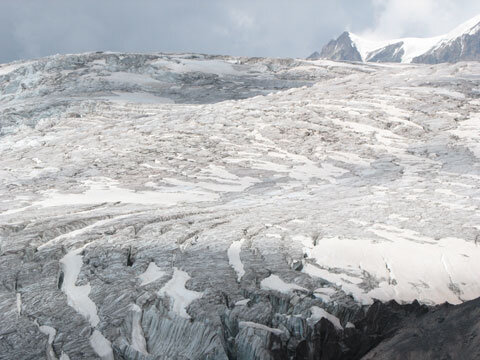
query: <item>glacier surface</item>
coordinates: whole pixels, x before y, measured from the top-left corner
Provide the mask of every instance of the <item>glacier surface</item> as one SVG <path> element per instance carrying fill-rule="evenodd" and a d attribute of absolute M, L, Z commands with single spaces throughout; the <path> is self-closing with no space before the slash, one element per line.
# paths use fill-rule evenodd
<path fill-rule="evenodd" d="M 228 359 L 234 350 L 239 358 L 276 358 L 266 350 L 274 341 L 295 348 L 294 338 L 301 338 L 297 322 L 329 319 L 337 329 L 351 328 L 356 314 L 377 299 L 385 301 L 458 304 L 480 296 L 480 63 L 470 62 L 430 66 L 403 64 L 353 64 L 318 61 L 226 57 L 183 54 L 139 54 L 91 53 L 59 56 L 0 66 L 0 120 L 0 313 L 2 354 L 17 358 L 49 358 L 202 359 Z"/>

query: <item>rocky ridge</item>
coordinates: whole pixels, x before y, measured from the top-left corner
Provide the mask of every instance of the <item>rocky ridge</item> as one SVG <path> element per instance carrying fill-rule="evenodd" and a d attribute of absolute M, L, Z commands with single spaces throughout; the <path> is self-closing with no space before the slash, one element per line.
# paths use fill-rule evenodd
<path fill-rule="evenodd" d="M 447 34 L 431 38 L 406 38 L 378 41 L 369 40 L 349 32 L 342 33 L 336 40 L 332 40 L 322 48 L 321 53 L 315 52 L 307 59 L 327 59 L 339 61 L 378 62 L 419 63 L 429 64 L 448 63 L 453 63 L 461 61 L 480 61 L 480 16 L 476 16 Z"/>

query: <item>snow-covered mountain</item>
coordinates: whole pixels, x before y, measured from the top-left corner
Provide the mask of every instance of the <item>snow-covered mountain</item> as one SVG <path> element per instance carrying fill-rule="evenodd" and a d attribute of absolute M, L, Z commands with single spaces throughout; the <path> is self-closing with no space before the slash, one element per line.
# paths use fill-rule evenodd
<path fill-rule="evenodd" d="M 381 62 L 424 63 L 433 64 L 447 62 L 453 63 L 459 61 L 480 60 L 480 14 L 444 35 L 430 38 L 404 38 L 380 41 L 369 40 L 350 32 L 345 32 L 336 40 L 332 40 L 322 49 L 321 53 L 315 52 L 308 59 L 326 59 L 346 61 Z"/>
<path fill-rule="evenodd" d="M 405 358 L 427 359 L 478 353 L 478 298 L 480 294 L 480 136 L 480 63 L 474 62 L 433 66 L 227 57 L 187 54 L 137 54 L 93 53 L 62 55 L 0 66 L 0 359 L 260 359 L 392 359 L 394 353 Z M 446 301 L 459 306 L 439 306 Z M 456 336 L 446 336 L 449 327 Z"/>

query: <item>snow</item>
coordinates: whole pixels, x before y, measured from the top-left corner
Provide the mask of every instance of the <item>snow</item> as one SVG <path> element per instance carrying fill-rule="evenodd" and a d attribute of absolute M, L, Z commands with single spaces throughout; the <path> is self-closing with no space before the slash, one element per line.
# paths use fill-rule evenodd
<path fill-rule="evenodd" d="M 241 240 L 235 241 L 231 244 L 227 252 L 229 263 L 233 268 L 237 274 L 237 280 L 239 283 L 241 279 L 245 273 L 244 267 L 240 257 L 241 248 L 246 239 L 242 238 Z"/>
<path fill-rule="evenodd" d="M 240 300 L 236 302 L 235 301 L 235 306 L 244 306 L 248 305 L 248 304 L 250 301 L 250 299 L 242 299 L 244 300 Z"/>
<path fill-rule="evenodd" d="M 155 281 L 163 277 L 166 273 L 159 268 L 156 264 L 154 261 L 150 262 L 145 272 L 140 275 L 139 276 L 139 280 L 140 278 L 141 282 L 140 286 L 143 286 Z"/>
<path fill-rule="evenodd" d="M 462 35 L 467 34 L 471 35 L 475 33 L 479 30 L 480 26 L 480 14 L 473 17 L 467 21 L 462 24 L 461 24 L 454 29 L 448 33 L 442 36 L 442 42 L 447 42 L 453 40 Z"/>
<path fill-rule="evenodd" d="M 332 288 L 319 288 L 314 291 L 314 295 L 316 298 L 320 298 L 322 301 L 327 302 L 327 303 L 332 301 L 331 296 L 337 292 L 337 290 Z"/>
<path fill-rule="evenodd" d="M 284 333 L 282 330 L 269 327 L 265 325 L 253 322 L 247 321 L 240 321 L 238 324 L 240 329 L 247 327 L 248 328 L 252 328 L 267 331 L 279 336 L 283 334 Z"/>
<path fill-rule="evenodd" d="M 156 96 L 148 93 L 142 92 L 123 92 L 117 91 L 113 92 L 113 96 L 100 97 L 100 99 L 104 99 L 109 101 L 123 103 L 132 103 L 153 104 L 171 104 L 175 102 L 170 99 L 163 97 Z"/>
<path fill-rule="evenodd" d="M 306 267 L 306 272 L 336 283 L 347 293 L 352 294 L 358 301 L 369 304 L 374 299 L 385 301 L 392 299 L 402 302 L 410 302 L 418 298 L 420 302 L 438 304 L 446 301 L 455 304 L 475 298 L 480 291 L 480 285 L 474 280 L 480 271 L 478 259 L 480 255 L 480 248 L 471 242 L 456 238 L 444 238 L 437 241 L 407 229 L 397 229 L 374 225 L 375 233 L 389 241 L 373 241 L 373 239 L 357 239 L 323 238 L 311 251 L 311 257 L 318 265 L 336 270 L 335 274 L 326 269 L 315 271 L 311 264 Z M 365 272 L 379 280 L 378 287 L 365 292 L 360 286 Z M 453 292 L 452 284 L 459 289 L 461 293 Z"/>
<path fill-rule="evenodd" d="M 45 325 L 39 326 L 39 331 L 48 336 L 48 343 L 52 345 L 55 338 L 57 332 L 56 329 L 50 326 Z"/>
<path fill-rule="evenodd" d="M 132 325 L 132 331 L 131 335 L 132 343 L 132 347 L 139 352 L 143 354 L 148 355 L 146 340 L 144 334 L 141 324 L 142 316 L 142 311 L 140 307 L 133 303 L 131 308 L 133 312 Z"/>
<path fill-rule="evenodd" d="M 58 236 L 39 246 L 38 248 L 39 250 L 47 248 L 52 245 L 57 244 L 67 239 L 71 239 L 79 236 L 88 232 L 89 231 L 97 228 L 103 226 L 113 223 L 119 220 L 124 219 L 128 217 L 128 215 L 121 215 L 115 217 L 98 221 L 92 224 L 64 234 Z"/>
<path fill-rule="evenodd" d="M 340 287 L 346 294 L 351 296 L 360 303 L 364 305 L 369 305 L 373 303 L 373 299 L 368 295 L 358 286 L 363 280 L 359 277 L 355 277 L 345 274 L 339 274 L 332 272 L 327 269 L 323 269 L 308 263 L 303 267 L 302 272 L 303 272 L 313 277 L 317 277 L 328 281 Z"/>
<path fill-rule="evenodd" d="M 98 324 L 100 320 L 97 314 L 97 308 L 94 302 L 88 297 L 91 290 L 91 287 L 89 283 L 79 286 L 75 285 L 79 274 L 83 265 L 83 256 L 79 254 L 83 251 L 83 247 L 69 251 L 60 261 L 64 274 L 64 280 L 62 286 L 62 291 L 66 294 L 68 305 L 75 309 L 80 314 L 88 320 L 92 327 L 94 327 Z"/>
<path fill-rule="evenodd" d="M 16 306 L 17 314 L 20 315 L 22 310 L 22 298 L 20 293 L 16 293 Z"/>
<path fill-rule="evenodd" d="M 363 166 L 369 166 L 373 159 L 367 159 L 363 158 L 356 154 L 339 151 L 334 151 L 336 152 L 331 152 L 327 154 L 328 157 L 334 160 L 335 160 L 349 164 Z"/>
<path fill-rule="evenodd" d="M 89 340 L 91 346 L 97 355 L 103 360 L 114 360 L 113 351 L 111 346 L 111 342 L 102 335 L 100 331 L 94 330 Z"/>
<path fill-rule="evenodd" d="M 174 267 L 174 272 L 172 277 L 158 292 L 158 296 L 166 296 L 170 297 L 171 301 L 171 310 L 180 316 L 189 319 L 190 317 L 186 311 L 187 307 L 195 300 L 201 298 L 203 294 L 202 292 L 198 292 L 186 289 L 185 285 L 187 281 L 192 278 L 187 273 Z"/>
<path fill-rule="evenodd" d="M 262 280 L 260 284 L 261 288 L 265 290 L 271 290 L 280 292 L 288 294 L 294 291 L 299 291 L 308 292 L 308 290 L 298 285 L 284 282 L 279 276 L 273 274 L 268 277 Z"/>
<path fill-rule="evenodd" d="M 69 356 L 64 352 L 62 351 L 61 355 L 60 356 L 59 360 L 70 360 Z"/>
<path fill-rule="evenodd" d="M 48 336 L 48 341 L 46 347 L 46 356 L 47 360 L 57 360 L 56 355 L 53 349 L 52 345 L 55 339 L 57 333 L 56 329 L 50 326 L 44 325 L 40 326 L 37 321 L 35 319 L 35 323 L 38 327 L 40 332 Z"/>
<path fill-rule="evenodd" d="M 56 190 L 49 190 L 43 193 L 46 199 L 33 203 L 32 206 L 52 207 L 79 204 L 95 204 L 107 202 L 118 202 L 136 204 L 166 206 L 172 206 L 182 202 L 191 202 L 212 201 L 217 199 L 217 195 L 210 193 L 194 191 L 189 191 L 185 189 L 166 188 L 156 191 L 147 191 L 137 192 L 116 186 L 116 182 L 108 178 L 104 178 L 99 180 L 87 180 L 84 185 L 88 187 L 85 192 L 77 194 L 67 193 L 61 193 Z"/>
<path fill-rule="evenodd" d="M 323 309 L 317 306 L 313 306 L 310 308 L 311 314 L 311 316 L 306 320 L 313 323 L 315 323 L 319 321 L 323 318 L 325 318 L 333 324 L 335 328 L 339 330 L 343 330 L 343 328 L 341 324 L 339 319 L 336 316 L 332 315 Z"/>
<path fill-rule="evenodd" d="M 27 64 L 28 63 L 14 63 L 12 64 L 0 65 L 0 76 L 6 75 Z"/>
<path fill-rule="evenodd" d="M 363 61 L 367 61 L 372 54 L 387 46 L 401 42 L 403 42 L 403 47 L 404 53 L 401 63 L 411 63 L 413 59 L 427 52 L 432 49 L 437 48 L 444 44 L 449 42 L 465 34 L 472 34 L 479 30 L 480 15 L 478 15 L 446 34 L 439 36 L 428 38 L 402 38 L 387 40 L 375 40 L 367 39 L 352 33 L 349 33 L 351 39 L 360 54 Z"/>

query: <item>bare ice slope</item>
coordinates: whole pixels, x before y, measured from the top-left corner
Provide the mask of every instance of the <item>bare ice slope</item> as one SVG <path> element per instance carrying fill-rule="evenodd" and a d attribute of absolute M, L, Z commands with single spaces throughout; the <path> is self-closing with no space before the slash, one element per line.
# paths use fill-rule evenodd
<path fill-rule="evenodd" d="M 462 63 L 438 66 L 350 64 L 336 62 L 171 55 L 106 54 L 59 56 L 0 67 L 0 165 L 0 324 L 1 358 L 45 358 L 46 350 L 70 358 L 172 359 L 282 358 L 299 357 L 319 329 L 353 334 L 365 307 L 376 299 L 429 304 L 460 303 L 480 296 L 480 115 L 480 63 Z M 53 339 L 41 332 L 35 321 L 56 331 Z"/>

